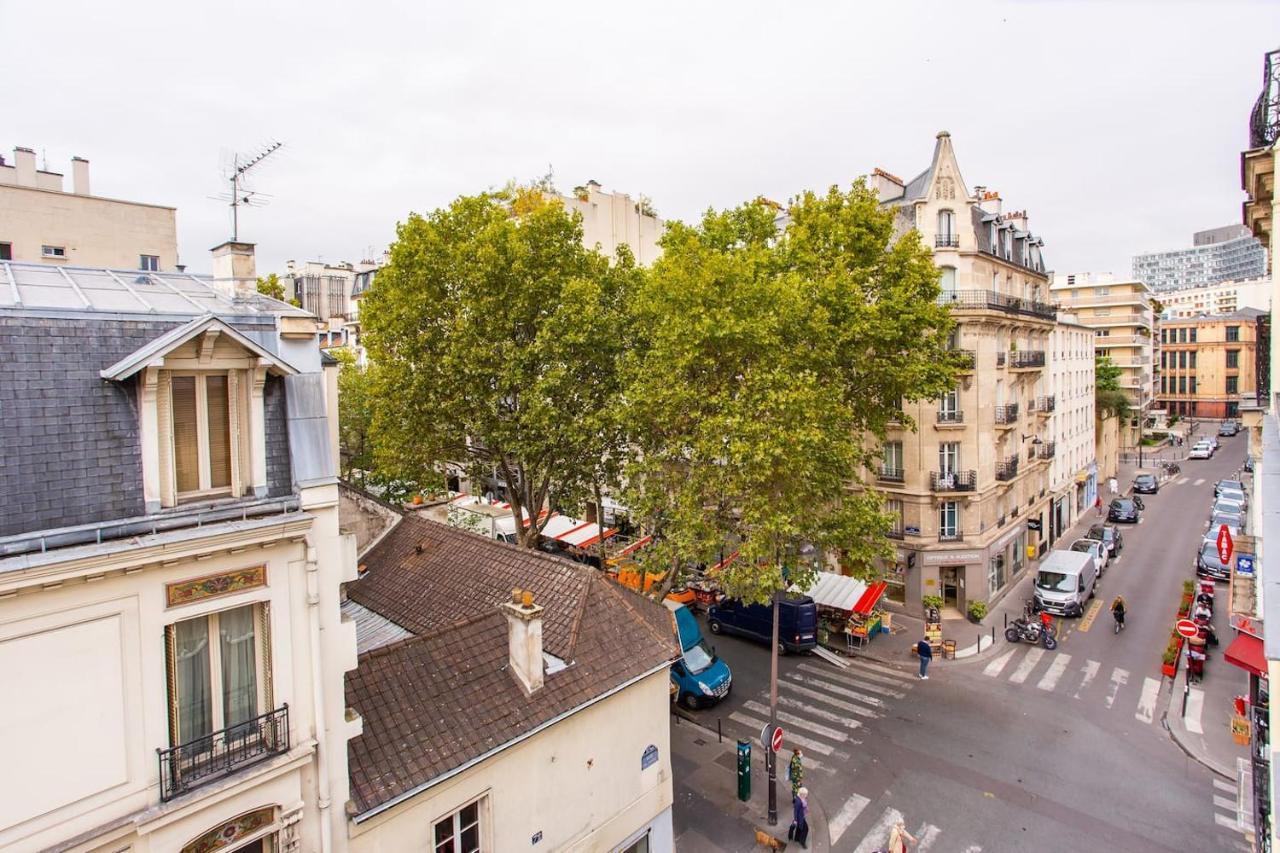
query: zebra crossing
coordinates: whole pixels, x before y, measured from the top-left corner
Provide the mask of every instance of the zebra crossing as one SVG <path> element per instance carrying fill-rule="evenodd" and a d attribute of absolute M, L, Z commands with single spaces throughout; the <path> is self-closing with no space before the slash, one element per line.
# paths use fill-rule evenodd
<path fill-rule="evenodd" d="M 1228 832 L 1224 834 L 1224 849 L 1248 851 L 1252 849 L 1254 831 L 1249 793 L 1252 789 L 1251 768 L 1247 759 L 1237 758 L 1237 782 L 1214 778 L 1211 792 L 1215 825 Z"/>
<path fill-rule="evenodd" d="M 907 827 L 911 826 L 901 811 L 891 807 L 885 807 L 872 825 L 854 847 L 854 853 L 869 853 L 886 848 L 892 827 L 900 821 Z M 871 801 L 867 798 L 853 793 L 827 822 L 831 846 L 834 850 L 841 843 L 849 829 L 862 814 Z M 922 823 L 909 831 L 917 841 L 911 848 L 919 853 L 931 850 L 942 834 L 942 830 L 933 824 Z M 959 849 L 966 853 L 982 853 L 981 845 L 969 844 Z M 838 849 L 848 849 L 847 845 Z"/>
<path fill-rule="evenodd" d="M 1014 685 L 1033 684 L 1037 690 L 1054 693 L 1069 693 L 1074 699 L 1084 699 L 1096 692 L 1090 689 L 1103 673 L 1103 663 L 1091 659 L 1080 661 L 1063 651 L 1049 652 L 1039 647 L 1014 647 L 994 658 L 983 667 L 982 674 L 987 678 L 1002 679 Z M 1136 678 L 1125 668 L 1113 667 L 1107 675 L 1102 697 L 1105 707 L 1110 709 L 1126 702 L 1135 700 L 1133 715 L 1138 722 L 1149 725 L 1156 719 L 1161 680 L 1153 677 Z M 1188 707 L 1190 726 L 1198 725 L 1200 704 Z M 1136 696 L 1130 688 L 1131 683 L 1137 689 Z"/>

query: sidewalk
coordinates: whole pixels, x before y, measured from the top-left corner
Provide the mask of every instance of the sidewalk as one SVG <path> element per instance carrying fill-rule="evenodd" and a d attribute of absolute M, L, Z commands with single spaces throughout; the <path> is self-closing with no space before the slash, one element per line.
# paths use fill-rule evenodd
<path fill-rule="evenodd" d="M 766 819 L 768 782 L 764 761 L 764 750 L 758 742 L 752 742 L 751 799 L 744 803 L 737 798 L 737 771 L 736 740 L 726 737 L 723 743 L 718 742 L 716 732 L 705 729 L 678 714 L 672 714 L 670 727 L 674 792 L 674 819 L 676 847 L 683 853 L 733 853 L 768 849 L 757 842 L 757 830 L 762 831 L 779 842 L 777 849 L 795 851 L 802 848 L 785 840 L 792 815 L 790 783 L 785 778 L 790 753 L 785 750 L 778 755 L 777 782 L 778 825 L 769 826 Z M 829 851 L 828 818 L 819 792 L 806 777 L 810 804 L 808 851 Z"/>

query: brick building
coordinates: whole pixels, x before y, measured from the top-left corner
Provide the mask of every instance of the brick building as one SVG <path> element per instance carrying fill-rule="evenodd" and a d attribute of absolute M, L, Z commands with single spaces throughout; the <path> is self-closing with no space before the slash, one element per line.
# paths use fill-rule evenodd
<path fill-rule="evenodd" d="M 1233 418 L 1238 417 L 1241 397 L 1254 395 L 1259 319 L 1267 316 L 1266 312 L 1255 309 L 1244 309 L 1235 313 L 1174 319 L 1160 323 L 1160 384 L 1158 390 L 1158 403 L 1172 415 L 1208 418 Z"/>

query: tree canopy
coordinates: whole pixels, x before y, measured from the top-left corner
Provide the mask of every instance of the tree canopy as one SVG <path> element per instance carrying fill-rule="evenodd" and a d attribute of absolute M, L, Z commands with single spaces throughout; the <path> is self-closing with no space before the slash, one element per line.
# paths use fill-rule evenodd
<path fill-rule="evenodd" d="M 364 486 L 369 473 L 374 467 L 370 437 L 370 426 L 372 402 L 369 375 L 357 362 L 355 354 L 347 348 L 333 348 L 328 351 L 340 362 L 338 379 L 340 464 L 343 477 Z"/>
<path fill-rule="evenodd" d="M 276 273 L 272 273 L 265 277 L 258 277 L 256 284 L 257 292 L 280 301 L 286 301 L 284 285 L 280 280 Z"/>
<path fill-rule="evenodd" d="M 1130 408 L 1129 396 L 1118 382 L 1123 370 L 1107 356 L 1099 355 L 1095 357 L 1095 410 L 1101 416 L 1115 416 L 1122 417 L 1128 413 Z"/>
<path fill-rule="evenodd" d="M 628 254 L 622 253 L 614 263 L 583 246 L 580 222 L 554 198 L 536 188 L 515 188 L 462 198 L 426 216 L 414 214 L 398 227 L 390 258 L 361 307 L 364 342 L 370 355 L 374 396 L 372 423 L 378 467 L 386 474 L 420 482 L 438 481 L 445 464 L 465 464 L 475 484 L 496 481 L 517 520 L 526 512 L 536 523 L 516 526 L 521 545 L 536 546 L 544 521 L 536 521 L 546 499 L 588 495 L 622 455 L 617 419 L 618 353 L 624 342 L 621 308 L 637 272 Z"/>
<path fill-rule="evenodd" d="M 671 223 L 662 241 L 663 255 L 642 280 L 631 304 L 631 349 L 625 354 L 625 412 L 634 454 L 626 473 L 628 503 L 661 534 L 646 558 L 666 570 L 689 560 L 711 563 L 729 546 L 741 556 L 719 575 L 727 594 L 750 601 L 765 602 L 783 585 L 782 572 L 797 581 L 810 570 L 801 556 L 806 546 L 838 555 L 852 571 L 869 572 L 876 557 L 888 556 L 887 523 L 877 492 L 859 485 L 903 399 L 936 398 L 953 385 L 956 368 L 946 346 L 952 325 L 947 309 L 938 306 L 939 273 L 916 231 L 896 236 L 892 212 L 881 209 L 874 194 L 861 181 L 848 190 L 803 194 L 789 205 L 789 225 L 779 232 L 774 208 L 753 202 L 723 212 L 709 211 L 696 226 Z"/>

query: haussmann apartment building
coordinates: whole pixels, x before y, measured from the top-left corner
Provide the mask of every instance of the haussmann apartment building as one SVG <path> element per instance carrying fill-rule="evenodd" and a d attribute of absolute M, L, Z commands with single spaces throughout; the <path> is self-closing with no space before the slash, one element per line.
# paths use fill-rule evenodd
<path fill-rule="evenodd" d="M 1238 417 L 1242 395 L 1252 398 L 1255 393 L 1255 373 L 1260 319 L 1268 317 L 1268 313 L 1255 309 L 1245 309 L 1232 313 L 1165 320 L 1160 327 L 1161 351 L 1160 404 L 1173 416 L 1221 419 Z"/>

